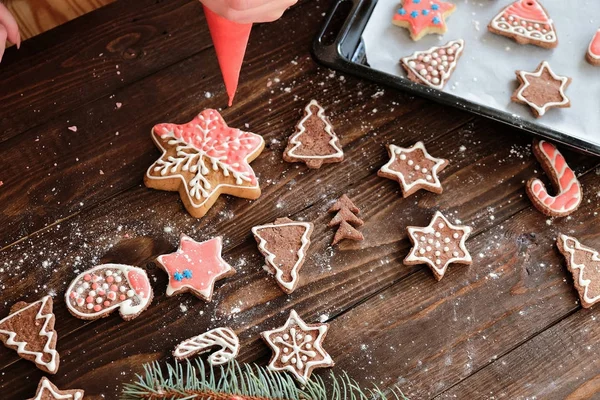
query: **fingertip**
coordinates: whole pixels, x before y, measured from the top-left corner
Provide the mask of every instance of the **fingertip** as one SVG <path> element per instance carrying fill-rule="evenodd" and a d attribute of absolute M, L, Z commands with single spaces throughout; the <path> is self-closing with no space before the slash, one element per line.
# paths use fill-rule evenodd
<path fill-rule="evenodd" d="M 17 33 L 17 40 L 16 45 L 17 49 L 20 49 L 21 41 L 21 36 L 19 30 Z"/>

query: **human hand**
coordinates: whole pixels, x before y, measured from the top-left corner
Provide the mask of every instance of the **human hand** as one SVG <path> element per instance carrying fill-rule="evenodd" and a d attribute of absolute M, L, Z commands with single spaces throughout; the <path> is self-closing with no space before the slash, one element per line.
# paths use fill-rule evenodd
<path fill-rule="evenodd" d="M 250 23 L 271 22 L 279 19 L 288 8 L 297 3 L 298 0 L 200 0 L 204 5 L 214 12 L 231 21 L 239 23 Z"/>
<path fill-rule="evenodd" d="M 19 49 L 21 40 L 20 35 L 17 24 L 14 18 L 8 9 L 4 5 L 0 3 L 0 63 L 5 49 L 7 39 L 11 42 L 15 44 Z"/>

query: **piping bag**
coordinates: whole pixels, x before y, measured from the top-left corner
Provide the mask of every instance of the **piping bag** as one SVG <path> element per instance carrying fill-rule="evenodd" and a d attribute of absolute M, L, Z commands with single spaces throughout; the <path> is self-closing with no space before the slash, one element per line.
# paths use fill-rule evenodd
<path fill-rule="evenodd" d="M 240 72 L 250 33 L 252 27 L 252 23 L 242 24 L 228 20 L 215 13 L 205 6 L 204 11 L 218 60 L 227 93 L 229 99 L 228 106 L 232 106 L 233 101 L 238 84 Z"/>

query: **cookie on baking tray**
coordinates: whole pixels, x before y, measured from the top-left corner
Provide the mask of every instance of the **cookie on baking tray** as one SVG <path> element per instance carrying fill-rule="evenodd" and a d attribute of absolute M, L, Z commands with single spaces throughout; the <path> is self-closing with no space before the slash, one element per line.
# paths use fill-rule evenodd
<path fill-rule="evenodd" d="M 402 58 L 400 62 L 402 66 L 407 72 L 407 76 L 411 81 L 425 85 L 435 89 L 441 90 L 449 80 L 457 65 L 457 63 L 464 50 L 464 41 L 460 39 L 448 43 L 442 46 L 435 46 L 425 51 L 418 51 L 409 56 Z"/>
<path fill-rule="evenodd" d="M 42 377 L 38 385 L 35 397 L 28 400 L 82 400 L 84 395 L 84 391 L 79 389 L 65 390 L 60 390 L 51 382 L 46 377 Z"/>
<path fill-rule="evenodd" d="M 415 42 L 428 34 L 443 34 L 447 31 L 446 18 L 450 16 L 456 9 L 455 5 L 443 0 L 402 0 L 401 4 L 394 15 L 392 21 L 393 24 L 408 29 L 411 37 Z"/>
<path fill-rule="evenodd" d="M 596 32 L 589 44 L 586 54 L 586 60 L 591 64 L 595 66 L 600 66 L 600 29 L 596 31 Z"/>
<path fill-rule="evenodd" d="M 248 199 L 257 199 L 261 193 L 257 178 L 249 163 L 261 154 L 265 143 L 260 135 L 228 127 L 218 111 L 211 109 L 205 109 L 190 122 L 181 125 L 166 123 L 156 125 L 152 130 L 152 138 L 162 153 L 161 157 L 149 168 L 144 178 L 146 186 L 154 189 L 179 192 L 185 207 L 192 216 L 199 218 L 205 215 L 221 193 Z"/>
<path fill-rule="evenodd" d="M 290 138 L 286 149 L 283 155 L 283 159 L 288 162 L 304 162 L 309 168 L 314 169 L 320 168 L 324 163 L 335 163 L 343 161 L 344 155 L 340 142 L 334 131 L 331 123 L 325 115 L 324 110 L 316 100 L 311 100 L 305 108 L 303 117 L 296 126 L 295 132 Z"/>
<path fill-rule="evenodd" d="M 526 187 L 526 192 L 536 208 L 545 215 L 553 217 L 564 217 L 574 212 L 580 205 L 583 197 L 581 185 L 574 172 L 568 165 L 562 155 L 553 144 L 544 140 L 535 140 L 532 147 L 535 156 L 550 179 L 554 188 L 559 193 L 555 196 L 550 196 L 543 182 L 536 178 L 528 180 Z"/>
<path fill-rule="evenodd" d="M 600 256 L 597 250 L 583 245 L 575 238 L 562 234 L 557 239 L 557 247 L 566 259 L 568 269 L 572 273 L 575 287 L 577 290 L 583 307 L 588 308 L 600 301 Z"/>
<path fill-rule="evenodd" d="M 550 108 L 568 108 L 571 106 L 570 99 L 566 96 L 565 92 L 571 82 L 571 78 L 565 76 L 561 76 L 554 73 L 547 61 L 542 61 L 534 72 L 529 72 L 521 70 L 516 70 L 516 75 L 520 85 L 512 95 L 511 101 L 529 106 L 532 112 L 536 118 L 541 118 Z"/>
<path fill-rule="evenodd" d="M 543 7 L 538 0 L 518 0 L 505 8 L 496 16 L 492 20 L 488 26 L 488 30 L 493 33 L 511 38 L 520 44 L 530 44 L 545 48 L 555 48 L 558 44 L 558 40 L 553 21 L 549 17 L 547 12 Z"/>

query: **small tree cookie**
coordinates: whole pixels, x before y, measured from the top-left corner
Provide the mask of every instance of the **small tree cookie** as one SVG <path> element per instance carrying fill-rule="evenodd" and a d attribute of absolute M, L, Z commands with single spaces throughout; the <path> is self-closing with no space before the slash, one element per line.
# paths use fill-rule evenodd
<path fill-rule="evenodd" d="M 356 216 L 360 211 L 348 197 L 345 193 L 329 210 L 330 213 L 336 212 L 336 214 L 329 224 L 329 227 L 339 226 L 337 230 L 332 243 L 332 247 L 342 240 L 347 239 L 358 241 L 364 240 L 363 234 L 355 228 L 363 225 L 365 222 Z"/>

